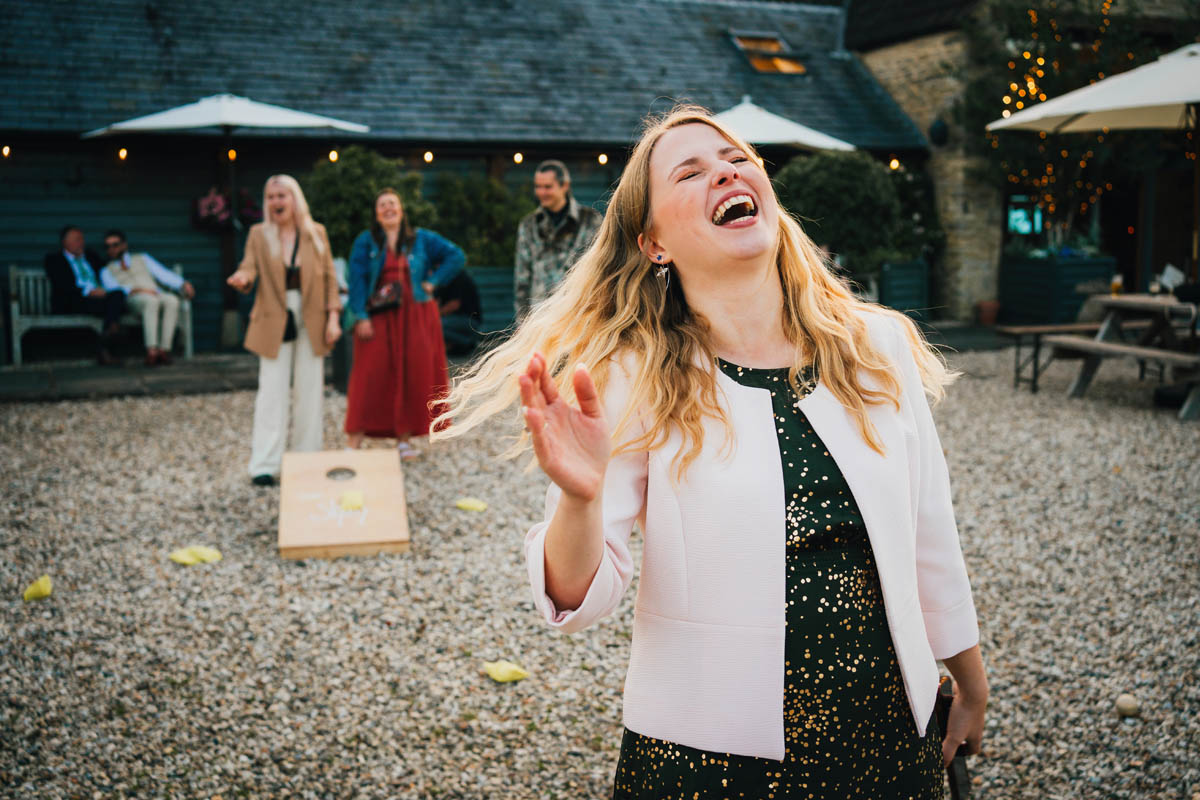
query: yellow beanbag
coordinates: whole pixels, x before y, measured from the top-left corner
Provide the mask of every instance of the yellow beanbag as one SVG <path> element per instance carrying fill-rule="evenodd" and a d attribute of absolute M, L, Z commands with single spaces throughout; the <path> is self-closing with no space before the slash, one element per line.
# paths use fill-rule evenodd
<path fill-rule="evenodd" d="M 340 502 L 340 506 L 343 511 L 350 511 L 361 510 L 364 505 L 364 495 L 362 491 L 354 490 L 347 490 L 341 495 Z"/>
<path fill-rule="evenodd" d="M 502 660 L 491 662 L 484 662 L 483 667 L 487 675 L 497 682 L 509 682 L 518 681 L 528 677 L 530 673 L 511 661 Z"/>
<path fill-rule="evenodd" d="M 459 509 L 470 511 L 483 512 L 487 507 L 487 503 L 477 498 L 469 497 L 465 497 L 457 500 L 455 504 Z"/>
<path fill-rule="evenodd" d="M 169 554 L 169 558 L 176 563 L 189 566 L 201 563 L 207 563 L 219 561 L 223 558 L 221 554 L 216 548 L 200 545 L 195 545 L 178 549 Z"/>
<path fill-rule="evenodd" d="M 42 599 L 50 596 L 52 592 L 52 583 L 49 575 L 43 575 L 27 587 L 24 592 L 23 597 L 25 602 Z"/>

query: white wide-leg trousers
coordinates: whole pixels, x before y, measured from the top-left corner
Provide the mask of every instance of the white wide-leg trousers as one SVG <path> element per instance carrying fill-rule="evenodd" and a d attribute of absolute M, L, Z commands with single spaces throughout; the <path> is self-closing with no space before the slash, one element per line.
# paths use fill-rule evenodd
<path fill-rule="evenodd" d="M 278 356 L 273 359 L 260 357 L 259 384 L 255 404 L 249 472 L 251 476 L 279 474 L 289 423 L 289 411 L 293 411 L 291 446 L 292 451 L 309 452 L 322 450 L 323 408 L 323 358 L 314 353 L 300 312 L 301 295 L 299 290 L 288 290 L 286 302 L 296 321 L 297 339 L 282 344 Z"/>

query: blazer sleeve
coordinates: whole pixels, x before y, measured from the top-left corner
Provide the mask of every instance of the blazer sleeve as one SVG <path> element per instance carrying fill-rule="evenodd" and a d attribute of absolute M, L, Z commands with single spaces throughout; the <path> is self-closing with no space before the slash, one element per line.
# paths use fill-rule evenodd
<path fill-rule="evenodd" d="M 628 543 L 635 521 L 641 517 L 645 506 L 648 463 L 648 452 L 623 453 L 611 459 L 606 472 L 603 492 L 602 507 L 605 546 L 601 561 L 583 600 L 577 609 L 558 609 L 545 591 L 545 539 L 548 527 L 561 496 L 561 490 L 552 482 L 547 492 L 544 521 L 532 527 L 526 537 L 524 551 L 535 605 L 551 627 L 570 633 L 584 629 L 610 614 L 616 608 L 632 580 L 634 566 Z M 628 395 L 627 381 L 623 372 L 614 364 L 605 394 L 605 408 L 610 423 L 615 423 L 623 414 Z"/>
<path fill-rule="evenodd" d="M 425 237 L 424 247 L 430 264 L 437 263 L 437 267 L 427 279 L 436 287 L 441 287 L 453 279 L 463 268 L 465 264 L 465 255 L 461 248 L 435 232 L 427 230 L 420 231 Z"/>
<path fill-rule="evenodd" d="M 348 296 L 346 318 L 346 326 L 351 327 L 359 320 L 367 318 L 366 302 L 373 288 L 369 286 L 370 280 L 370 262 L 371 236 L 368 231 L 364 231 L 356 239 L 353 245 L 348 265 Z"/>
<path fill-rule="evenodd" d="M 955 655 L 977 644 L 979 640 L 978 622 L 954 514 L 948 467 L 928 402 L 906 334 L 895 321 L 895 359 L 902 377 L 904 401 L 909 407 L 917 433 L 917 455 L 914 479 L 917 483 L 916 533 L 917 591 L 929 643 L 935 658 L 941 659 Z"/>
<path fill-rule="evenodd" d="M 261 251 L 261 231 L 260 224 L 255 224 L 249 231 L 245 245 L 243 258 L 237 271 L 247 276 L 250 281 L 250 286 L 244 291 L 248 293 L 257 279 L 260 265 L 258 261 Z"/>
<path fill-rule="evenodd" d="M 327 312 L 341 310 L 339 286 L 336 274 L 336 268 L 333 262 L 332 252 L 326 229 L 323 225 L 317 224 L 317 230 L 323 245 L 323 272 L 325 287 L 325 308 Z"/>

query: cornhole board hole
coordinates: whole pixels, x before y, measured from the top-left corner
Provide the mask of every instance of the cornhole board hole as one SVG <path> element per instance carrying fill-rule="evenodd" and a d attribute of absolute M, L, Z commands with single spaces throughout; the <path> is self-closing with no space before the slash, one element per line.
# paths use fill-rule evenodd
<path fill-rule="evenodd" d="M 334 558 L 350 555 L 372 555 L 382 552 L 406 552 L 410 547 L 403 478 L 399 455 L 395 449 L 372 449 L 298 453 L 285 453 L 282 462 L 278 547 L 282 558 Z M 361 493 L 361 509 L 348 510 L 343 507 L 343 498 L 348 493 Z"/>

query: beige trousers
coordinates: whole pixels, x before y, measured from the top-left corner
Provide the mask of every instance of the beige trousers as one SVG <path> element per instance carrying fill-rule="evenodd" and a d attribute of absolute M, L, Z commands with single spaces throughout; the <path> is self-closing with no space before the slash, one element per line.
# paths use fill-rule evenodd
<path fill-rule="evenodd" d="M 323 439 L 323 358 L 314 353 L 300 312 L 301 296 L 299 290 L 288 290 L 285 303 L 296 319 L 297 339 L 282 344 L 277 357 L 273 359 L 260 356 L 259 384 L 255 404 L 252 439 L 252 452 L 248 467 L 251 476 L 279 474 L 289 426 L 289 416 L 294 416 L 292 423 L 291 450 L 301 452 L 321 451 Z"/>
<path fill-rule="evenodd" d="M 167 351 L 171 351 L 178 318 L 180 302 L 178 297 L 171 293 L 161 291 L 157 294 L 131 293 L 127 296 L 127 303 L 134 312 L 141 315 L 145 348 L 160 348 Z"/>

